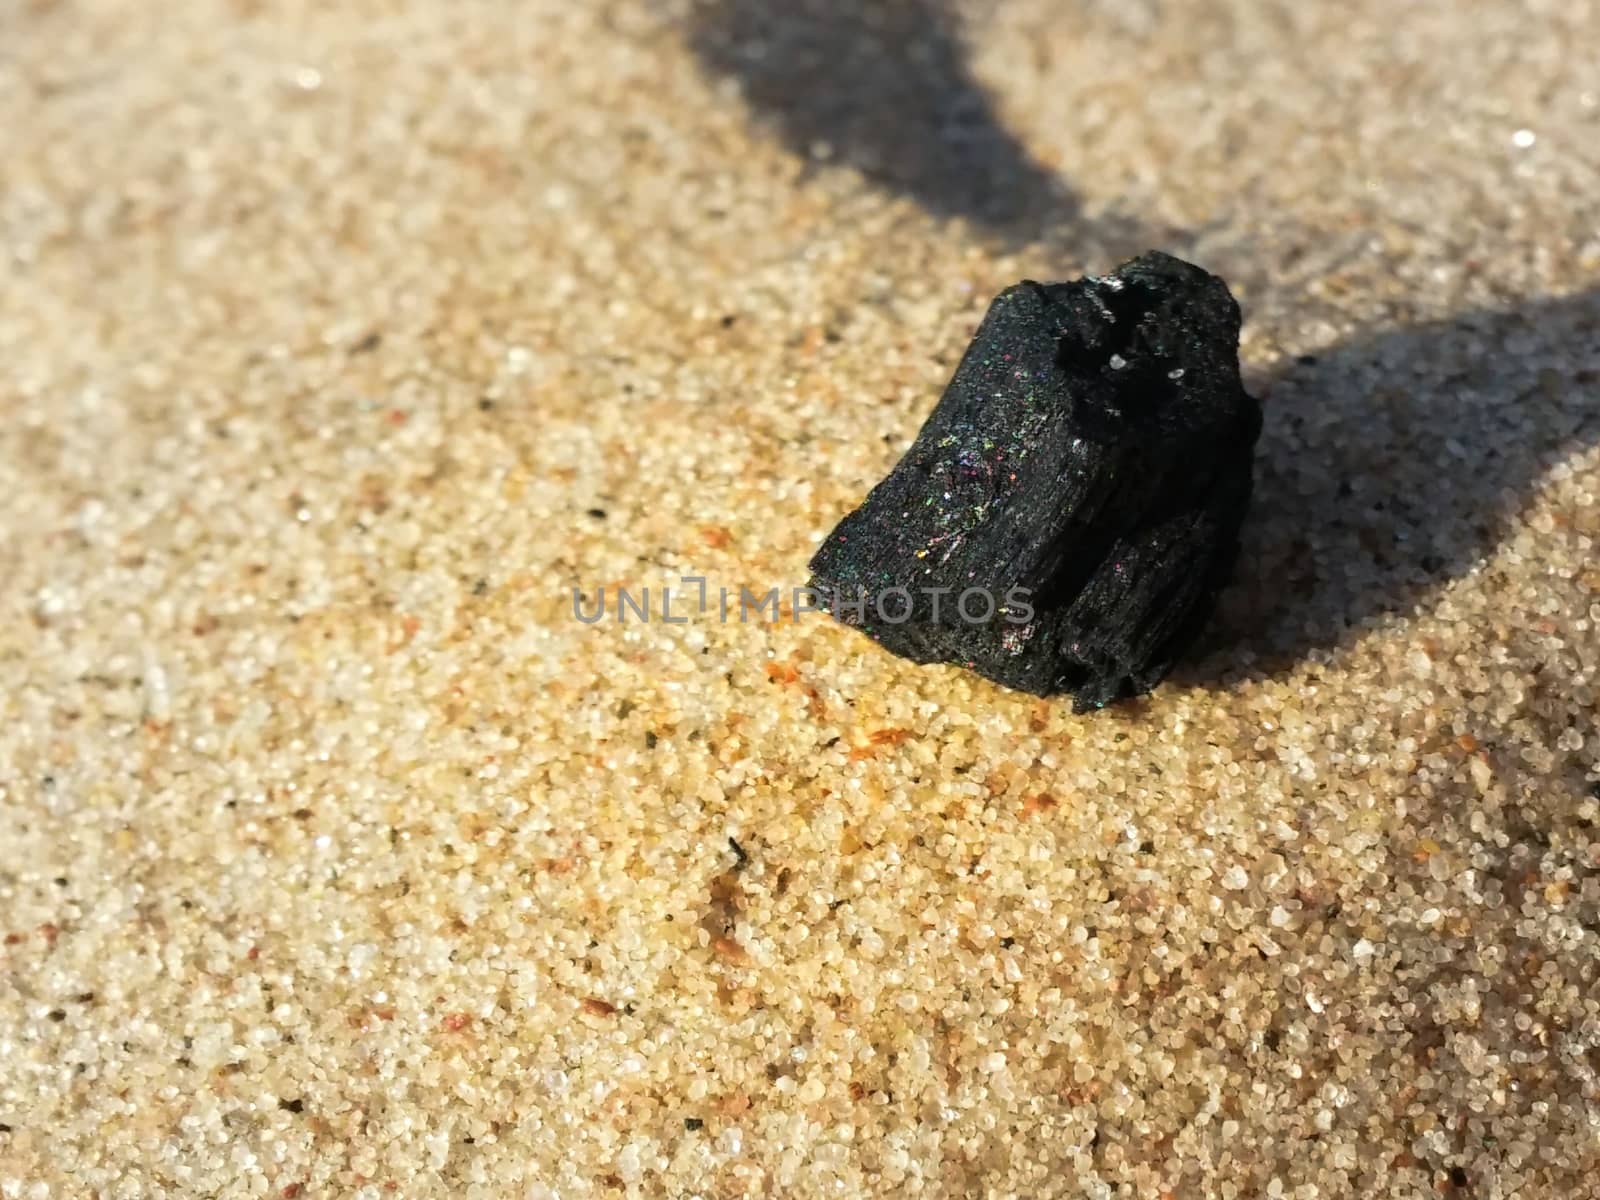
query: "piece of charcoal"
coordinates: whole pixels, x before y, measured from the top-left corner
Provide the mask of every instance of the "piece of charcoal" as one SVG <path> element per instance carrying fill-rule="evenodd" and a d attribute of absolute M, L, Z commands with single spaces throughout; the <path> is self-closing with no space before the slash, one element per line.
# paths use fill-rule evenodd
<path fill-rule="evenodd" d="M 1154 688 L 1199 633 L 1234 563 L 1252 484 L 1252 456 L 1261 425 L 1261 406 L 1242 389 L 1237 358 L 1241 313 L 1225 284 L 1199 267 L 1152 251 L 1101 277 L 1054 285 L 1023 282 L 996 298 L 939 403 L 897 466 L 830 534 L 810 561 L 817 603 L 901 656 L 917 661 L 957 663 L 1001 684 L 1038 695 L 1070 692 L 1080 713 Z"/>

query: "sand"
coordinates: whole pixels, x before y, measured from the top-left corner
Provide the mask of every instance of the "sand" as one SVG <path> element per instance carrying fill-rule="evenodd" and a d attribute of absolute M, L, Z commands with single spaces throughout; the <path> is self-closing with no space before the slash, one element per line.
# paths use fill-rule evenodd
<path fill-rule="evenodd" d="M 1600 9 L 1593 3 L 1003 2 L 962 34 L 931 11 L 870 10 L 900 55 L 846 55 L 807 2 L 211 3 L 16 0 L 0 18 L 0 830 L 0 1196 L 903 1197 L 1587 1197 L 1600 1195 L 1600 124 Z M 720 619 L 717 591 L 802 585 L 810 551 L 914 436 L 992 294 L 1016 280 L 1097 272 L 1154 245 L 1227 276 L 1247 312 L 1242 359 L 1267 416 L 1242 564 L 1200 656 L 1147 700 L 1086 717 L 943 667 L 913 667 L 819 615 Z M 575 620 L 572 592 L 651 588 L 652 620 Z M 660 591 L 686 577 L 704 577 L 714 610 L 660 621 Z"/>

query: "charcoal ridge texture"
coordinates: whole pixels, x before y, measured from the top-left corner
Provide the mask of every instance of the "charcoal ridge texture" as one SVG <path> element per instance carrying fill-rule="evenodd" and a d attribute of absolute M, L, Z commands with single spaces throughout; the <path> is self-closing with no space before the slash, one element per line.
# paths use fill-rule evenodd
<path fill-rule="evenodd" d="M 1040 695 L 1071 693 L 1078 712 L 1148 691 L 1161 681 L 1201 630 L 1237 558 L 1240 527 L 1248 506 L 1262 410 L 1241 384 L 1238 362 L 1240 309 L 1223 281 L 1193 264 L 1151 251 L 1102 276 L 1048 286 L 1025 280 L 996 298 L 938 404 L 899 463 L 827 537 L 811 560 L 812 587 L 834 614 L 908 660 L 959 664 L 1005 686 Z"/>

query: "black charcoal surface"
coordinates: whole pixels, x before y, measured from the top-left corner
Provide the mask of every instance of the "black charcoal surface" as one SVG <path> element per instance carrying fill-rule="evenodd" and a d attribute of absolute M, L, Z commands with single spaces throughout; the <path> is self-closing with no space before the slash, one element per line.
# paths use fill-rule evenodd
<path fill-rule="evenodd" d="M 1062 284 L 1021 283 L 996 298 L 939 403 L 897 466 L 828 536 L 811 560 L 812 587 L 832 613 L 907 659 L 958 664 L 1006 686 L 1039 695 L 1071 693 L 1080 713 L 1149 690 L 1162 680 L 1201 630 L 1237 558 L 1239 530 L 1249 503 L 1261 408 L 1243 389 L 1238 368 L 1239 307 L 1222 280 L 1183 260 L 1151 251 L 1105 275 Z"/>

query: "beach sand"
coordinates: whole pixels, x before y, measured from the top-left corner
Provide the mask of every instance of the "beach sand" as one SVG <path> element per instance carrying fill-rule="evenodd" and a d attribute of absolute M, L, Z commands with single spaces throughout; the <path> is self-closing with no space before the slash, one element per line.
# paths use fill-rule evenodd
<path fill-rule="evenodd" d="M 1600 1197 L 1600 118 L 1600 8 L 1593 3 L 1004 2 L 979 11 L 634 0 L 339 4 L 16 0 L 0 18 L 0 682 L 0 1197 L 1265 1197 Z M 1241 359 L 1267 414 L 1240 571 L 1197 657 L 1149 698 L 1086 717 L 946 667 L 912 666 L 819 614 L 719 614 L 719 592 L 802 586 L 811 550 L 915 436 L 993 294 L 1017 280 L 1096 273 L 1157 246 L 1226 276 L 1247 313 Z M 615 619 L 616 589 L 651 589 L 652 619 Z M 607 619 L 580 622 L 572 596 L 605 588 Z"/>

